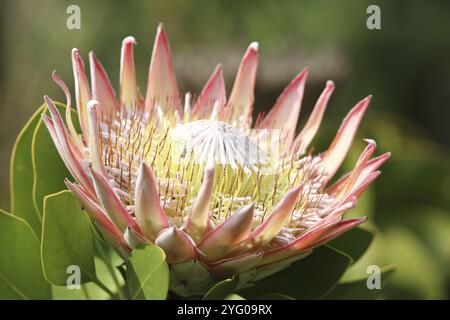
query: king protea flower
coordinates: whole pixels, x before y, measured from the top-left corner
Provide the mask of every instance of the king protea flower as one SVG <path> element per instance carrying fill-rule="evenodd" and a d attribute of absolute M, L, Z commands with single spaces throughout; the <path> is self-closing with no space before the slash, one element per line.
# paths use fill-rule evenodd
<path fill-rule="evenodd" d="M 76 104 L 81 133 L 77 133 L 71 117 L 70 92 L 56 73 L 53 77 L 67 95 L 67 109 L 65 123 L 51 99 L 45 97 L 51 117 L 42 115 L 58 151 L 76 182 L 66 181 L 67 186 L 80 201 L 106 239 L 125 259 L 138 244 L 154 243 L 165 251 L 171 274 L 171 290 L 182 296 L 205 293 L 216 281 L 239 274 L 240 287 L 245 287 L 282 269 L 310 254 L 312 250 L 365 221 L 366 217 L 343 220 L 343 214 L 355 206 L 359 196 L 380 174 L 379 167 L 390 157 L 389 153 L 372 158 L 376 145 L 373 140 L 365 140 L 367 144 L 353 170 L 329 187 L 329 183 L 342 163 L 351 145 L 360 122 L 370 102 L 370 96 L 357 103 L 344 120 L 329 148 L 315 156 L 309 146 L 318 130 L 334 87 L 333 82 L 328 81 L 303 129 L 295 134 L 308 71 L 304 68 L 290 83 L 267 114 L 259 114 L 253 124 L 252 111 L 258 56 L 258 43 L 251 43 L 242 60 L 231 93 L 227 99 L 221 65 L 217 66 L 201 93 L 195 98 L 188 93 L 182 97 L 179 93 L 166 34 L 161 24 L 157 32 L 150 64 L 146 96 L 142 97 L 137 86 L 133 53 L 136 42 L 132 36 L 123 39 L 120 66 L 120 93 L 117 97 L 105 71 L 92 51 L 89 56 L 91 84 L 87 79 L 83 62 L 77 49 L 72 51 Z"/>

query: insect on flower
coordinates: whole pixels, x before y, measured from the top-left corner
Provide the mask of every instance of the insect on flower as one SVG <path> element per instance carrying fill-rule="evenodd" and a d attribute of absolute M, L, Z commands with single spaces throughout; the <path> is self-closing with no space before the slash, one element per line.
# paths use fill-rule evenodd
<path fill-rule="evenodd" d="M 133 53 L 136 42 L 132 36 L 123 39 L 120 68 L 120 96 L 116 96 L 105 71 L 92 51 L 89 56 L 91 83 L 87 79 L 84 65 L 77 48 L 72 51 L 76 104 L 81 133 L 77 132 L 71 116 L 71 95 L 64 82 L 54 73 L 54 78 L 67 95 L 67 110 L 64 121 L 50 98 L 44 97 L 51 116 L 42 115 L 58 151 L 76 182 L 66 180 L 67 186 L 80 201 L 106 239 L 125 258 L 140 243 L 154 243 L 165 251 L 171 274 L 171 290 L 182 296 L 204 293 L 217 281 L 239 273 L 240 287 L 247 286 L 274 273 L 307 256 L 316 248 L 365 221 L 366 217 L 344 220 L 343 214 L 356 205 L 357 199 L 380 174 L 379 167 L 390 157 L 389 153 L 372 158 L 377 144 L 369 139 L 353 170 L 332 185 L 328 184 L 342 163 L 351 145 L 360 122 L 370 102 L 370 96 L 359 102 L 347 115 L 328 149 L 316 156 L 307 150 L 319 128 L 327 105 L 334 88 L 333 82 L 328 81 L 303 129 L 295 134 L 308 70 L 304 69 L 290 83 L 267 114 L 259 114 L 253 124 L 252 112 L 258 57 L 258 43 L 252 43 L 244 55 L 230 95 L 226 95 L 221 64 L 217 67 L 196 99 L 189 93 L 180 96 L 176 80 L 168 41 L 164 29 L 159 25 L 150 64 L 146 94 L 143 98 L 137 86 Z"/>

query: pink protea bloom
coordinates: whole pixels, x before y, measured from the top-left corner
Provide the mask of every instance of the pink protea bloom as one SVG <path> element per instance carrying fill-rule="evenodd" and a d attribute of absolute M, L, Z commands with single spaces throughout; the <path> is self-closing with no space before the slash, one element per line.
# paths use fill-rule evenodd
<path fill-rule="evenodd" d="M 217 67 L 197 98 L 193 99 L 188 92 L 183 98 L 178 90 L 168 41 L 163 27 L 159 25 L 152 55 L 145 98 L 140 95 L 136 82 L 133 52 L 136 41 L 131 36 L 123 40 L 120 70 L 120 98 L 116 96 L 105 71 L 93 53 L 89 55 L 91 84 L 87 79 L 83 62 L 77 49 L 72 51 L 76 104 L 82 134 L 77 132 L 71 118 L 69 90 L 57 75 L 53 76 L 67 96 L 67 108 L 65 124 L 50 97 L 45 97 L 51 117 L 43 115 L 43 119 L 62 158 L 76 182 L 66 181 L 67 186 L 79 200 L 111 245 L 125 258 L 140 243 L 154 243 L 165 251 L 171 274 L 171 290 L 182 296 L 204 293 L 217 281 L 239 273 L 240 287 L 244 287 L 288 266 L 293 262 L 310 254 L 312 250 L 365 221 L 365 217 L 343 220 L 343 214 L 355 206 L 358 198 L 379 175 L 378 168 L 390 157 L 389 153 L 372 158 L 376 145 L 373 140 L 365 140 L 367 144 L 352 171 L 329 187 L 329 183 L 342 163 L 351 145 L 360 122 L 370 102 L 370 96 L 357 103 L 344 120 L 329 148 L 319 155 L 305 154 L 321 123 L 327 104 L 334 89 L 334 82 L 328 81 L 303 129 L 296 135 L 296 130 L 307 73 L 306 68 L 296 76 L 283 92 L 267 115 L 258 115 L 256 123 L 252 125 L 252 110 L 258 58 L 258 44 L 252 43 L 244 55 L 230 95 L 227 100 L 221 65 Z"/>

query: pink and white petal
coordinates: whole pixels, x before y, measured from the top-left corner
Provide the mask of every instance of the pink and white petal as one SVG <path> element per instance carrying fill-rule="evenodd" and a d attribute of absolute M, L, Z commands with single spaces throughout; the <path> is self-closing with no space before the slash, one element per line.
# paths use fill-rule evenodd
<path fill-rule="evenodd" d="M 272 211 L 267 219 L 254 230 L 252 232 L 246 245 L 247 248 L 251 248 L 263 246 L 271 241 L 280 231 L 291 216 L 293 210 L 296 204 L 302 189 L 302 186 L 297 186 L 287 192 L 276 206 Z"/>
<path fill-rule="evenodd" d="M 78 181 L 76 170 L 76 169 L 74 165 L 70 160 L 70 156 L 66 154 L 57 136 L 54 126 L 53 122 L 47 115 L 43 114 L 42 115 L 42 119 L 47 129 L 62 160 L 72 176 Z"/>
<path fill-rule="evenodd" d="M 322 156 L 322 162 L 330 179 L 332 178 L 342 163 L 350 148 L 357 130 L 371 99 L 370 95 L 357 104 L 349 113 L 345 118 L 337 133 L 335 138 L 326 152 Z"/>
<path fill-rule="evenodd" d="M 103 209 L 98 205 L 96 201 L 91 198 L 81 187 L 73 183 L 66 179 L 65 183 L 74 196 L 78 198 L 84 208 L 91 218 L 99 223 L 111 236 L 118 243 L 124 242 L 123 234 L 119 229 L 103 211 Z"/>
<path fill-rule="evenodd" d="M 222 260 L 208 266 L 209 270 L 216 279 L 224 279 L 232 276 L 232 275 L 247 271 L 255 267 L 260 261 L 263 255 L 261 251 L 257 253 L 251 253 L 227 259 Z"/>
<path fill-rule="evenodd" d="M 71 138 L 77 146 L 80 151 L 82 152 L 84 148 L 84 144 L 82 140 L 77 132 L 75 128 L 72 120 L 71 97 L 70 92 L 67 86 L 61 78 L 56 73 L 56 71 L 53 71 L 52 76 L 53 79 L 63 91 L 66 97 L 66 110 L 65 114 L 66 118 L 66 122 Z"/>
<path fill-rule="evenodd" d="M 365 140 L 368 144 L 363 151 L 358 159 L 358 160 L 352 172 L 349 177 L 345 187 L 344 186 L 344 191 L 345 193 L 345 189 L 350 190 L 357 181 L 365 167 L 366 167 L 368 162 L 370 158 L 373 154 L 376 148 L 376 143 L 374 140 L 366 139 Z"/>
<path fill-rule="evenodd" d="M 319 98 L 306 124 L 296 138 L 294 144 L 296 150 L 293 150 L 300 154 L 304 153 L 318 131 L 323 118 L 324 113 L 327 107 L 330 97 L 334 90 L 334 83 L 331 81 L 327 81 L 326 87 Z"/>
<path fill-rule="evenodd" d="M 344 233 L 361 224 L 367 220 L 367 217 L 362 217 L 360 218 L 350 219 L 339 222 L 337 225 L 330 230 L 315 243 L 314 247 L 318 247 L 325 244 L 343 234 Z"/>
<path fill-rule="evenodd" d="M 76 160 L 80 161 L 83 157 L 81 150 L 74 143 L 56 107 L 51 99 L 45 96 L 44 98 L 46 102 L 52 120 L 51 122 L 56 136 L 62 149 L 65 154 L 71 161 Z"/>
<path fill-rule="evenodd" d="M 148 113 L 158 106 L 161 106 L 163 110 L 169 110 L 173 111 L 178 110 L 179 114 L 182 115 L 181 105 L 179 99 L 179 93 L 171 55 L 170 45 L 162 24 L 159 24 L 153 50 L 149 69 L 145 109 Z M 171 102 L 171 106 L 167 104 Z"/>
<path fill-rule="evenodd" d="M 101 114 L 114 114 L 121 109 L 119 109 L 119 104 L 116 98 L 114 90 L 111 84 L 106 72 L 100 62 L 92 51 L 89 54 L 91 76 L 92 98 L 98 101 L 101 109 L 99 110 Z"/>
<path fill-rule="evenodd" d="M 249 46 L 242 60 L 239 68 L 236 77 L 230 96 L 228 103 L 224 111 L 227 120 L 232 123 L 239 120 L 242 116 L 245 124 L 250 117 L 254 100 L 254 91 L 258 62 L 258 43 L 253 41 Z"/>
<path fill-rule="evenodd" d="M 46 115 L 42 113 L 42 119 L 47 128 L 57 150 L 66 167 L 69 171 L 71 175 L 75 178 L 78 183 L 82 184 L 84 183 L 87 189 L 91 197 L 95 197 L 95 192 L 92 184 L 84 168 L 88 166 L 86 164 L 82 159 L 81 162 L 73 161 L 73 157 L 65 152 L 57 136 L 54 126 L 53 121 Z M 86 173 L 86 181 L 83 181 L 83 174 Z M 92 190 L 89 190 L 89 186 L 91 186 Z"/>
<path fill-rule="evenodd" d="M 137 247 L 142 244 L 148 243 L 151 242 L 147 239 L 141 234 L 135 230 L 130 227 L 127 227 L 124 233 L 124 238 L 128 246 L 133 249 Z"/>
<path fill-rule="evenodd" d="M 307 232 L 315 229 L 316 228 L 322 228 L 322 224 L 326 224 L 331 221 L 341 221 L 342 216 L 348 211 L 356 207 L 358 200 L 356 196 L 351 195 L 345 199 L 345 200 L 330 206 L 318 213 L 318 217 L 319 216 L 325 217 L 323 221 L 322 221 L 311 229 L 307 230 Z"/>
<path fill-rule="evenodd" d="M 101 154 L 101 148 L 99 143 L 100 139 L 99 127 L 100 123 L 98 109 L 99 111 L 99 105 L 98 101 L 94 100 L 90 100 L 88 103 L 89 121 L 89 141 L 88 146 L 93 168 L 97 171 L 104 175 L 106 174 Z"/>
<path fill-rule="evenodd" d="M 200 119 L 209 117 L 213 111 L 213 107 L 216 101 L 219 103 L 219 107 L 222 108 L 226 105 L 226 96 L 225 85 L 222 70 L 222 66 L 220 63 L 216 68 L 211 76 L 205 85 L 193 109 L 192 108 L 192 113 L 195 117 Z"/>
<path fill-rule="evenodd" d="M 197 242 L 201 239 L 210 227 L 210 220 L 209 207 L 211 199 L 213 193 L 214 183 L 214 167 L 210 168 L 205 168 L 204 175 L 202 184 L 196 198 L 195 199 L 185 227 L 185 231 Z"/>
<path fill-rule="evenodd" d="M 381 171 L 376 171 L 371 173 L 366 177 L 362 180 L 357 182 L 353 187 L 351 191 L 347 197 L 348 200 L 352 197 L 354 197 L 359 198 L 363 193 L 369 186 L 381 173 Z"/>
<path fill-rule="evenodd" d="M 98 198 L 106 212 L 110 218 L 119 229 L 123 232 L 125 232 L 126 228 L 130 227 L 135 230 L 139 231 L 140 230 L 134 219 L 129 212 L 125 209 L 116 193 L 113 189 L 106 177 L 101 174 L 93 169 L 91 170 L 95 188 Z"/>
<path fill-rule="evenodd" d="M 88 119 L 87 104 L 91 97 L 90 89 L 88 81 L 85 72 L 83 60 L 81 58 L 78 49 L 74 48 L 72 51 L 72 62 L 74 78 L 76 102 L 78 114 L 81 130 L 86 141 L 88 134 Z"/>
<path fill-rule="evenodd" d="M 334 199 L 335 197 L 334 203 L 340 204 L 343 200 L 345 202 L 348 197 L 352 195 L 352 191 L 357 182 L 360 177 L 362 172 L 366 166 L 376 147 L 375 141 L 368 139 L 365 140 L 368 144 L 364 150 L 361 154 L 354 168 L 350 174 L 345 180 L 345 184 L 342 184 L 341 187 L 335 195 L 334 193 Z"/>
<path fill-rule="evenodd" d="M 358 185 L 370 175 L 374 172 L 390 158 L 391 154 L 392 153 L 388 152 L 383 154 L 368 161 L 366 165 L 362 171 L 355 184 Z M 327 189 L 327 193 L 331 195 L 335 195 L 340 192 L 347 182 L 349 177 L 352 172 L 346 174 L 331 186 Z"/>
<path fill-rule="evenodd" d="M 205 235 L 205 236 L 198 245 L 199 250 L 205 254 L 205 261 L 215 261 L 226 256 L 233 251 L 239 248 L 239 245 L 248 238 L 253 224 L 253 214 L 254 205 L 250 204 L 240 209 L 217 227 Z"/>
<path fill-rule="evenodd" d="M 192 96 L 190 92 L 188 92 L 185 94 L 183 114 L 183 118 L 184 122 L 190 122 L 191 118 L 192 111 L 191 104 L 192 100 Z"/>
<path fill-rule="evenodd" d="M 168 220 L 164 210 L 161 205 L 158 188 L 156 182 L 153 172 L 150 166 L 143 161 L 142 161 L 138 170 L 135 191 L 135 216 L 145 236 L 151 240 L 155 240 L 159 232 L 164 229 L 169 227 Z"/>
<path fill-rule="evenodd" d="M 282 93 L 270 111 L 258 126 L 258 128 L 277 129 L 281 129 L 285 138 L 284 142 L 285 148 L 290 148 L 296 129 L 301 107 L 306 80 L 308 73 L 307 69 L 305 68 L 295 77 Z"/>
<path fill-rule="evenodd" d="M 134 37 L 129 36 L 125 38 L 122 42 L 121 56 L 120 75 L 120 94 L 121 106 L 125 107 L 129 110 L 137 106 L 138 94 L 137 90 L 136 77 L 135 65 L 134 58 L 134 46 L 137 43 Z"/>
<path fill-rule="evenodd" d="M 335 225 L 339 223 L 340 218 L 335 218 L 331 219 L 324 219 L 314 227 L 311 228 L 294 241 L 282 247 L 270 250 L 265 253 L 260 265 L 272 263 L 278 261 L 283 260 L 292 256 L 311 249 L 316 241 L 329 230 L 331 230 Z"/>
<path fill-rule="evenodd" d="M 71 170 L 71 166 L 68 165 L 69 161 L 68 160 L 68 156 L 64 151 L 62 146 L 60 143 L 56 133 L 52 119 L 45 114 L 43 113 L 41 116 L 44 123 L 45 124 L 48 131 L 61 158 L 62 158 L 69 170 Z"/>
<path fill-rule="evenodd" d="M 93 222 L 97 229 L 101 234 L 102 235 L 104 240 L 115 250 L 122 259 L 127 260 L 131 254 L 132 250 L 132 249 L 128 244 L 125 239 L 125 237 L 123 242 L 118 243 L 115 238 L 112 237 L 111 234 L 104 229 L 103 225 L 99 224 L 98 221 L 94 220 Z"/>
<path fill-rule="evenodd" d="M 350 194 L 347 198 L 336 206 L 332 207 L 328 214 L 329 218 L 329 219 L 342 217 L 346 212 L 356 207 L 357 202 L 358 198 L 352 194 Z"/>
<path fill-rule="evenodd" d="M 83 182 L 82 174 L 79 172 L 88 172 L 84 168 L 83 160 L 79 163 L 80 162 L 72 160 L 74 159 L 73 155 L 69 154 L 65 151 L 67 149 L 60 143 L 59 139 L 55 130 L 54 124 L 52 119 L 51 119 L 46 115 L 42 113 L 42 119 L 48 131 L 61 158 L 72 176 L 76 179 L 78 183 L 82 184 Z M 87 181 L 90 186 L 91 184 L 89 179 L 86 174 Z M 95 192 L 91 192 L 91 195 L 95 195 Z"/>
<path fill-rule="evenodd" d="M 172 264 L 186 262 L 186 261 L 197 260 L 199 255 L 197 250 L 195 244 L 188 234 L 179 229 L 175 227 L 170 227 L 165 229 L 159 233 L 155 241 L 156 245 L 163 249 L 166 255 L 167 262 Z"/>
<path fill-rule="evenodd" d="M 357 184 L 358 184 L 368 176 L 377 170 L 390 158 L 391 154 L 392 153 L 388 152 L 383 154 L 368 161 L 367 165 L 365 166 L 360 175 L 356 183 Z"/>
<path fill-rule="evenodd" d="M 66 159 L 66 165 L 75 179 L 86 189 L 91 196 L 95 194 L 94 188 L 92 182 L 89 177 L 87 170 L 86 162 L 82 156 L 81 152 L 71 139 L 62 119 L 52 100 L 48 96 L 44 96 L 44 98 L 53 121 L 49 121 L 50 119 L 43 117 L 46 125 L 56 145 L 60 145 L 58 149 L 63 160 Z"/>

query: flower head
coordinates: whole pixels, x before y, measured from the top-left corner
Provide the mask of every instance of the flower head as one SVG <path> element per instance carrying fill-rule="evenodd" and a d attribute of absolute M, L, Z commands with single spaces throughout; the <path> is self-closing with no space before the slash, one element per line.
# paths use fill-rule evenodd
<path fill-rule="evenodd" d="M 307 74 L 306 68 L 296 76 L 283 92 L 267 115 L 259 114 L 253 124 L 252 112 L 259 46 L 252 42 L 243 57 L 230 96 L 226 95 L 221 65 L 217 67 L 197 98 L 193 99 L 190 92 L 183 96 L 179 93 L 171 58 L 170 48 L 163 27 L 159 25 L 150 64 L 146 96 L 142 97 L 137 86 L 133 54 L 135 39 L 129 36 L 123 40 L 120 67 L 120 96 L 116 97 L 105 70 L 92 52 L 89 56 L 91 80 L 89 85 L 82 60 L 77 48 L 72 51 L 76 104 L 81 133 L 77 132 L 71 116 L 70 93 L 62 80 L 54 73 L 54 78 L 68 97 L 65 124 L 50 98 L 45 98 L 51 117 L 43 115 L 45 123 L 63 160 L 76 182 L 66 181 L 67 186 L 80 201 L 107 240 L 124 258 L 140 243 L 153 243 L 164 249 L 171 272 L 171 289 L 181 295 L 202 294 L 217 281 L 236 274 L 240 274 L 240 286 L 244 287 L 286 267 L 291 263 L 308 255 L 312 250 L 363 222 L 365 217 L 343 221 L 343 214 L 356 205 L 357 198 L 380 173 L 377 169 L 390 157 L 389 153 L 372 158 L 376 145 L 373 140 L 365 140 L 367 144 L 352 171 L 329 187 L 329 183 L 342 163 L 351 145 L 359 124 L 370 102 L 370 96 L 359 102 L 346 117 L 329 148 L 318 156 L 306 151 L 318 130 L 334 87 L 332 82 L 328 81 L 303 129 L 296 135 L 296 130 Z"/>

